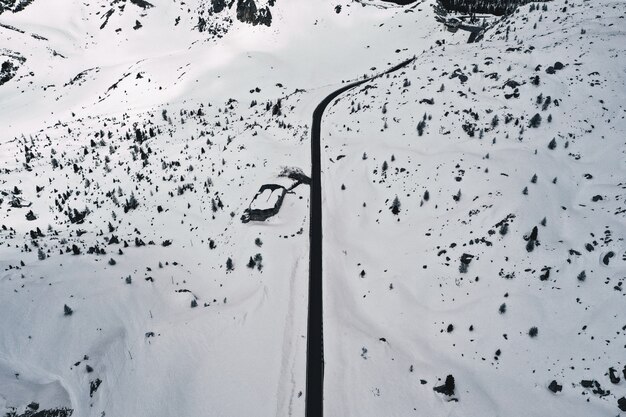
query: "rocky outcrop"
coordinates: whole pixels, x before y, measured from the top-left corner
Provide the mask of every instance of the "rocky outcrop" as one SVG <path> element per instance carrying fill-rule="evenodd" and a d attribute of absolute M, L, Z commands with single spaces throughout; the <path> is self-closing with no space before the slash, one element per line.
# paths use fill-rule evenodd
<path fill-rule="evenodd" d="M 226 7 L 226 0 L 211 0 L 211 3 L 213 12 L 218 13 L 219 13 L 225 9 Z"/>
<path fill-rule="evenodd" d="M 0 64 L 0 86 L 11 80 L 15 76 L 18 67 L 12 62 L 7 60 Z"/>
<path fill-rule="evenodd" d="M 238 20 L 245 23 L 249 23 L 255 26 L 259 24 L 271 26 L 272 16 L 269 7 L 269 5 L 258 10 L 255 0 L 237 0 L 237 4 L 236 15 Z"/>
<path fill-rule="evenodd" d="M 260 0 L 236 0 L 235 12 L 237 20 L 246 23 L 254 25 L 254 26 L 259 25 L 271 26 L 272 20 L 272 15 L 270 9 L 274 6 L 275 2 L 274 0 L 269 0 L 265 6 L 259 6 Z M 226 10 L 231 10 L 235 4 L 235 0 L 211 0 L 211 4 L 210 13 L 221 13 Z"/>
<path fill-rule="evenodd" d="M 6 11 L 18 12 L 22 10 L 27 6 L 35 0 L 0 0 L 0 14 Z"/>

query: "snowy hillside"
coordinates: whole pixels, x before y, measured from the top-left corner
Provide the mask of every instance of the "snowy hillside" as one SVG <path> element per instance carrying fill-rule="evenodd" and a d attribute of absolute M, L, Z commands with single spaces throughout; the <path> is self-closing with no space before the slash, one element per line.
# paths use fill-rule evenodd
<path fill-rule="evenodd" d="M 304 416 L 306 385 L 312 113 L 322 99 L 348 82 L 372 77 L 414 56 L 412 64 L 348 90 L 330 103 L 322 122 L 324 414 L 328 416 L 626 416 L 626 242 L 626 37 L 625 4 L 618 0 L 558 0 L 524 5 L 508 16 L 483 16 L 489 26 L 476 43 L 468 43 L 468 31 L 447 32 L 435 0 L 398 5 L 380 0 L 328 1 L 113 0 L 98 2 L 35 0 L 0 4 L 0 416 Z"/>

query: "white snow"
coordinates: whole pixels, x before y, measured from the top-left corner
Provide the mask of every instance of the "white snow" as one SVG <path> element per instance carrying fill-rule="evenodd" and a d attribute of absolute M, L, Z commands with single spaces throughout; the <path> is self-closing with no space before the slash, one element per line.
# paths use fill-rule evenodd
<path fill-rule="evenodd" d="M 285 199 L 279 214 L 264 222 L 241 223 L 240 218 L 262 183 L 284 184 L 278 177 L 284 165 L 310 171 L 310 122 L 315 105 L 345 82 L 369 76 L 416 55 L 416 64 L 345 93 L 326 110 L 322 132 L 324 271 L 325 415 L 330 416 L 618 416 L 617 399 L 626 395 L 624 297 L 626 272 L 625 45 L 624 2 L 613 0 L 555 0 L 532 12 L 527 4 L 488 30 L 482 43 L 466 44 L 468 32 L 449 33 L 435 18 L 432 0 L 401 7 L 377 1 L 276 0 L 271 28 L 239 23 L 231 9 L 210 22 L 229 30 L 221 37 L 195 31 L 199 10 L 208 10 L 209 2 L 153 0 L 146 11 L 129 2 L 35 1 L 20 12 L 0 14 L 0 22 L 24 33 L 0 25 L 0 62 L 23 56 L 15 77 L 0 87 L 0 414 L 21 412 L 34 400 L 43 408 L 70 407 L 74 416 L 304 416 L 309 232 L 308 185 L 299 185 Z M 457 402 L 433 391 L 450 373 L 455 377 Z M 610 394 L 602 397 L 579 385 L 582 379 L 597 380 Z M 11 208 L 14 186 L 32 207 Z M 537 226 L 539 245 L 528 253 L 525 238 Z M 464 252 L 474 256 L 464 274 L 458 269 Z M 619 384 L 609 382 L 608 367 L 614 367 L 622 378 Z M 544 71 L 558 60 L 566 66 L 552 75 Z M 564 387 L 557 395 L 546 388 L 553 379 Z M 401 204 L 398 216 L 389 210 L 396 195 Z M 527 126 L 534 114 L 542 115 L 540 127 Z M 518 97 L 504 98 L 515 92 L 506 81 L 518 81 Z M 259 253 L 263 259 L 250 269 L 247 261 Z M 69 220 L 87 208 L 82 224 Z M 257 199 L 271 206 L 275 192 Z M 123 209 L 133 195 L 139 207 Z M 272 115 L 272 107 L 281 99 L 280 114 Z M 533 325 L 539 329 L 536 338 L 526 334 Z M 90 397 L 90 382 L 102 381 Z M 103 30 L 104 14 L 115 9 Z M 502 220 L 508 224 L 508 233 L 500 234 Z M 422 136 L 416 129 L 426 114 Z M 31 209 L 37 220 L 25 219 Z"/>

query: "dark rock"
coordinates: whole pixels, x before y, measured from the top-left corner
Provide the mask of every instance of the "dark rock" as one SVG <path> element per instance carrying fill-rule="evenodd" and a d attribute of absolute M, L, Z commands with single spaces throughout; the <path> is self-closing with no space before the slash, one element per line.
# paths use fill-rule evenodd
<path fill-rule="evenodd" d="M 445 395 L 450 396 L 454 395 L 455 385 L 455 380 L 453 376 L 449 374 L 446 378 L 445 382 L 443 385 L 437 386 L 433 388 L 434 391 Z"/>
<path fill-rule="evenodd" d="M 93 397 L 94 392 L 95 393 L 102 382 L 98 377 L 96 380 L 90 382 L 90 397 Z"/>
<path fill-rule="evenodd" d="M 562 385 L 558 384 L 556 380 L 554 380 L 549 384 L 548 389 L 554 393 L 557 393 L 562 391 Z"/>
<path fill-rule="evenodd" d="M 603 257 L 602 261 L 604 265 L 608 266 L 609 264 L 610 259 L 615 255 L 613 251 L 610 251 Z"/>
<path fill-rule="evenodd" d="M 581 384 L 582 387 L 587 388 L 591 388 L 593 385 L 594 380 L 581 380 L 580 384 Z"/>
<path fill-rule="evenodd" d="M 463 253 L 460 259 L 461 263 L 468 265 L 469 265 L 471 261 L 474 257 L 474 255 Z"/>
<path fill-rule="evenodd" d="M 611 383 L 616 384 L 620 383 L 620 379 L 618 375 L 617 376 L 617 371 L 612 367 L 610 368 L 609 369 L 609 376 Z"/>
<path fill-rule="evenodd" d="M 620 397 L 622 398 L 618 399 L 618 407 L 621 411 L 625 411 L 626 413 L 626 397 Z"/>

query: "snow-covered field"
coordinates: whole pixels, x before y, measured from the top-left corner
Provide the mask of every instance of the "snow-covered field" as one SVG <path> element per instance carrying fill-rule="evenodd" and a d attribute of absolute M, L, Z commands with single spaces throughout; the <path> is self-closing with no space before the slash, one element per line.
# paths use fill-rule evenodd
<path fill-rule="evenodd" d="M 271 11 L 271 26 L 241 22 L 234 7 L 215 12 L 217 1 L 116 0 L 96 3 L 36 0 L 18 12 L 0 13 L 0 65 L 0 123 L 0 415 L 30 415 L 28 404 L 74 416 L 304 416 L 308 272 L 309 186 L 302 183 L 287 194 L 279 214 L 262 223 L 239 220 L 262 184 L 292 184 L 279 176 L 285 166 L 310 171 L 310 122 L 315 105 L 344 82 L 372 75 L 415 55 L 415 64 L 346 92 L 328 108 L 323 122 L 324 272 L 325 415 L 338 416 L 619 416 L 618 400 L 626 395 L 626 242 L 626 39 L 625 4 L 618 0 L 561 0 L 524 6 L 489 29 L 480 43 L 467 44 L 468 32 L 449 33 L 436 21 L 433 0 L 398 6 L 375 0 L 333 2 L 302 0 L 257 1 L 258 10 Z M 433 391 L 450 374 L 456 383 L 452 396 Z"/>

